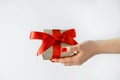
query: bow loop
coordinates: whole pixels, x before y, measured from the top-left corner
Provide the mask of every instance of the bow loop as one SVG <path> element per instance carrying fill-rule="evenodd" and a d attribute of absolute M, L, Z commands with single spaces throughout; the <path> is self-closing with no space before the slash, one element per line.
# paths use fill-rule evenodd
<path fill-rule="evenodd" d="M 52 37 L 50 34 L 42 32 L 32 31 L 30 34 L 30 39 L 40 39 L 44 40 L 50 37 Z"/>
<path fill-rule="evenodd" d="M 71 29 L 67 30 L 61 34 L 62 38 L 61 37 L 61 42 L 67 43 L 73 45 L 77 44 L 77 43 L 73 38 L 76 36 L 75 31 L 74 29 Z"/>

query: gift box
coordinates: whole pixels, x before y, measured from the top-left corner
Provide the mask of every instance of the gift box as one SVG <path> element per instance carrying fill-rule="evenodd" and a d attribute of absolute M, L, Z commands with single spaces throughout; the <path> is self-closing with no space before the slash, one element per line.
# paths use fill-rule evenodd
<path fill-rule="evenodd" d="M 74 39 L 75 36 L 76 38 L 76 34 L 75 29 L 64 30 L 56 29 L 45 29 L 44 32 L 42 32 L 32 31 L 30 34 L 30 39 L 35 39 L 42 40 L 42 43 L 39 49 L 38 48 L 37 56 L 41 54 L 42 54 L 44 60 L 49 60 L 55 58 L 65 57 L 69 56 L 73 56 L 75 54 L 72 52 L 61 52 L 61 48 L 66 47 L 68 46 L 77 44 L 77 43 Z"/>

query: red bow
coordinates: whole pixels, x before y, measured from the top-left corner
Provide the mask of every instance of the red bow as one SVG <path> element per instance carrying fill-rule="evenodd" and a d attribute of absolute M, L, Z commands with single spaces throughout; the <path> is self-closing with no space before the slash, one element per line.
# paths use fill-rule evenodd
<path fill-rule="evenodd" d="M 49 33 L 39 32 L 31 32 L 30 37 L 30 39 L 39 39 L 43 40 L 42 44 L 37 53 L 37 56 L 44 52 L 46 50 L 51 46 L 56 44 L 60 44 L 61 42 L 66 43 L 72 45 L 78 44 L 77 43 L 73 38 L 76 36 L 75 31 L 76 30 L 72 29 L 67 30 L 61 34 L 60 35 L 60 30 L 55 30 L 57 29 L 53 30 L 51 31 L 53 31 L 53 35 L 47 34 Z M 59 52 L 61 51 L 57 51 L 55 52 Z"/>

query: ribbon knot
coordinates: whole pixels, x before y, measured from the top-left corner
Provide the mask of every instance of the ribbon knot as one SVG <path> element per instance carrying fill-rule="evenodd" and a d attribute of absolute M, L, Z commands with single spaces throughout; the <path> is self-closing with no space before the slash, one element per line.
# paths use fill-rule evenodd
<path fill-rule="evenodd" d="M 61 41 L 61 36 L 57 36 L 59 37 L 54 37 L 55 41 Z"/>
<path fill-rule="evenodd" d="M 39 55 L 49 48 L 49 47 L 53 45 L 53 49 L 55 45 L 55 49 L 57 49 L 55 51 L 57 52 L 55 52 L 59 58 L 60 54 L 60 48 L 62 47 L 58 47 L 58 43 L 60 46 L 61 42 L 66 43 L 72 45 L 78 44 L 77 43 L 73 38 L 76 36 L 75 31 L 74 29 L 70 29 L 65 31 L 61 34 L 60 35 L 60 30 L 51 30 L 53 31 L 53 35 L 51 35 L 47 33 L 41 32 L 37 32 L 35 31 L 31 32 L 30 37 L 30 39 L 41 39 L 42 40 L 42 44 L 37 53 L 37 55 Z"/>

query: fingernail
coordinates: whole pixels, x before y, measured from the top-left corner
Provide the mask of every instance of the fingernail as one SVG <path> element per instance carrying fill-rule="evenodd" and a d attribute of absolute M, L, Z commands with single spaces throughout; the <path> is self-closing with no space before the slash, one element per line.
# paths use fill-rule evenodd
<path fill-rule="evenodd" d="M 55 60 L 53 59 L 49 60 L 52 62 L 55 62 Z"/>
<path fill-rule="evenodd" d="M 61 52 L 66 52 L 67 50 L 67 48 L 63 48 L 62 47 Z"/>

